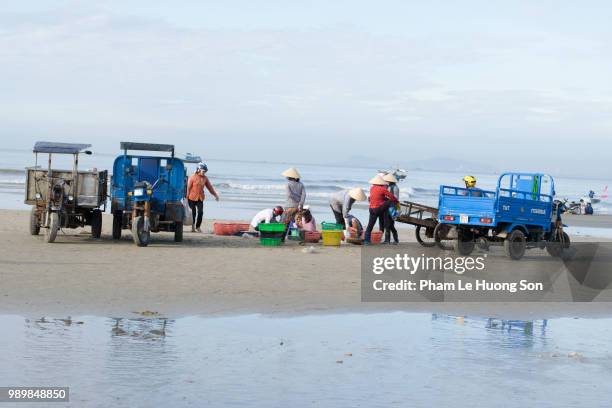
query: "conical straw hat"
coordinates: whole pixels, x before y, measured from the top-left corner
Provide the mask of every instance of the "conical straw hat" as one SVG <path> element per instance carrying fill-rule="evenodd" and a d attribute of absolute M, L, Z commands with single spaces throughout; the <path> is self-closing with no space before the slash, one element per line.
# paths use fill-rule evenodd
<path fill-rule="evenodd" d="M 396 177 L 393 174 L 389 173 L 382 177 L 383 179 L 384 180 L 390 183 L 397 183 L 398 181 Z"/>
<path fill-rule="evenodd" d="M 388 183 L 379 175 L 377 175 L 369 181 L 370 184 L 377 185 L 387 185 Z"/>
<path fill-rule="evenodd" d="M 289 168 L 282 173 L 281 174 L 282 176 L 287 177 L 298 179 L 302 178 L 301 177 L 299 173 L 296 168 L 290 167 L 292 168 Z"/>
<path fill-rule="evenodd" d="M 362 188 L 354 188 L 348 191 L 349 196 L 357 201 L 362 201 L 366 200 L 366 196 Z"/>

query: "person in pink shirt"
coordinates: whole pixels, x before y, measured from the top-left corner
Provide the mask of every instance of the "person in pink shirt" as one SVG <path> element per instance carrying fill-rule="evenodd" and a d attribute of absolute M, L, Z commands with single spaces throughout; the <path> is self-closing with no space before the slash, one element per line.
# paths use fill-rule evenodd
<path fill-rule="evenodd" d="M 296 223 L 299 229 L 303 231 L 310 232 L 316 232 L 316 222 L 313 216 L 310 211 L 308 206 L 304 206 L 304 208 L 301 213 L 301 217 L 297 217 L 297 221 Z"/>

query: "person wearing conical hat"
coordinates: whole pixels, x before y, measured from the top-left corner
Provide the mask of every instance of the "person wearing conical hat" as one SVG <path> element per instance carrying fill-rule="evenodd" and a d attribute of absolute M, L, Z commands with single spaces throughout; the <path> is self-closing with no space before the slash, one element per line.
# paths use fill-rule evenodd
<path fill-rule="evenodd" d="M 346 220 L 350 214 L 350 211 L 353 205 L 357 201 L 366 201 L 366 196 L 362 188 L 354 188 L 352 189 L 347 189 L 336 192 L 330 198 L 329 202 L 337 224 L 341 224 L 345 229 L 347 225 Z"/>
<path fill-rule="evenodd" d="M 388 182 L 384 180 L 382 176 L 377 175 L 368 182 L 371 184 L 370 193 L 369 220 L 365 233 L 364 245 L 369 245 L 373 228 L 380 217 L 382 217 L 384 226 L 388 225 L 390 216 L 388 212 L 390 205 L 399 203 L 398 199 L 387 189 Z"/>
<path fill-rule="evenodd" d="M 389 209 L 389 219 L 387 220 L 387 224 L 384 228 L 385 236 L 384 242 L 388 244 L 390 243 L 391 234 L 393 235 L 394 245 L 399 243 L 398 233 L 395 227 L 395 219 L 397 212 L 395 206 L 391 205 Z M 399 188 L 397 184 L 398 182 L 397 178 L 391 173 L 388 173 L 383 176 L 383 180 L 385 180 L 388 184 L 387 188 L 389 192 L 399 199 Z"/>
<path fill-rule="evenodd" d="M 388 173 L 383 176 L 383 180 L 385 180 L 388 184 L 388 189 L 392 194 L 398 198 L 399 198 L 399 192 L 398 181 L 396 177 L 391 173 Z"/>
<path fill-rule="evenodd" d="M 306 191 L 304 185 L 300 180 L 301 176 L 297 169 L 291 167 L 280 174 L 287 179 L 286 194 L 285 211 L 283 217 L 283 222 L 286 224 L 293 220 L 298 211 L 303 209 L 306 197 Z"/>

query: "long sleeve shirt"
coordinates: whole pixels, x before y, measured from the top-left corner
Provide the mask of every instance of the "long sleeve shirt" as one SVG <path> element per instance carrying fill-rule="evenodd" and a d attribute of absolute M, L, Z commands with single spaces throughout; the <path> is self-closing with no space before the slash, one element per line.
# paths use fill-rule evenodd
<path fill-rule="evenodd" d="M 285 208 L 302 208 L 304 205 L 306 197 L 306 192 L 303 183 L 293 180 L 288 180 L 286 188 L 286 197 Z"/>
<path fill-rule="evenodd" d="M 250 224 L 253 228 L 257 227 L 260 223 L 267 223 L 276 222 L 276 217 L 275 217 L 273 209 L 269 208 L 271 209 L 265 209 L 257 213 L 253 218 Z"/>
<path fill-rule="evenodd" d="M 400 192 L 399 187 L 397 184 L 393 184 L 388 186 L 388 189 L 398 200 L 400 196 Z"/>
<path fill-rule="evenodd" d="M 393 194 L 387 190 L 387 186 L 377 185 L 373 185 L 370 189 L 370 208 L 377 208 L 383 205 L 387 199 L 395 203 L 399 202 L 397 198 Z"/>
<path fill-rule="evenodd" d="M 342 214 L 343 218 L 347 218 L 355 200 L 351 198 L 349 194 L 349 190 L 341 190 L 341 191 L 334 193 L 330 198 L 329 202 L 331 207 L 334 211 Z"/>
<path fill-rule="evenodd" d="M 208 189 L 209 192 L 215 196 L 217 195 L 216 191 L 210 182 L 207 176 L 199 174 L 194 174 L 189 177 L 187 187 L 187 198 L 192 201 L 204 201 L 205 195 L 204 188 Z"/>

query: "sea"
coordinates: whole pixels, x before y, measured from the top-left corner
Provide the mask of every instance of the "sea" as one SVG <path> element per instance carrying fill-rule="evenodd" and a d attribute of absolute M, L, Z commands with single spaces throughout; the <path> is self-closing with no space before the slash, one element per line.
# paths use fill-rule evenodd
<path fill-rule="evenodd" d="M 205 159 L 209 169 L 208 176 L 222 198 L 217 203 L 209 194 L 205 202 L 205 218 L 227 220 L 250 220 L 259 210 L 284 203 L 285 180 L 281 175 L 282 171 L 291 166 L 298 168 L 307 191 L 307 202 L 310 206 L 317 222 L 335 220 L 327 202 L 331 194 L 343 189 L 361 187 L 367 191 L 369 181 L 380 168 L 364 166 L 342 166 L 283 162 L 250 161 Z M 38 162 L 31 150 L 0 149 L 0 209 L 29 209 L 24 203 L 25 183 L 25 168 L 36 164 L 47 167 L 46 155 L 39 155 Z M 409 170 L 406 178 L 400 182 L 400 199 L 437 207 L 440 185 L 462 185 L 462 177 L 466 174 L 458 172 L 442 172 L 422 170 Z M 555 177 L 557 197 L 578 200 L 592 190 L 599 193 L 606 186 L 612 183 L 612 178 L 586 178 Z M 79 169 L 108 169 L 111 174 L 115 154 L 97 153 L 91 156 L 80 154 Z M 479 188 L 495 190 L 498 174 L 477 174 Z M 71 156 L 55 156 L 53 162 L 55 168 L 72 169 Z M 605 200 L 593 206 L 597 214 L 612 214 L 612 202 Z M 367 203 L 357 203 L 353 212 L 363 222 L 367 222 Z M 195 164 L 187 164 L 189 175 L 195 170 Z"/>

